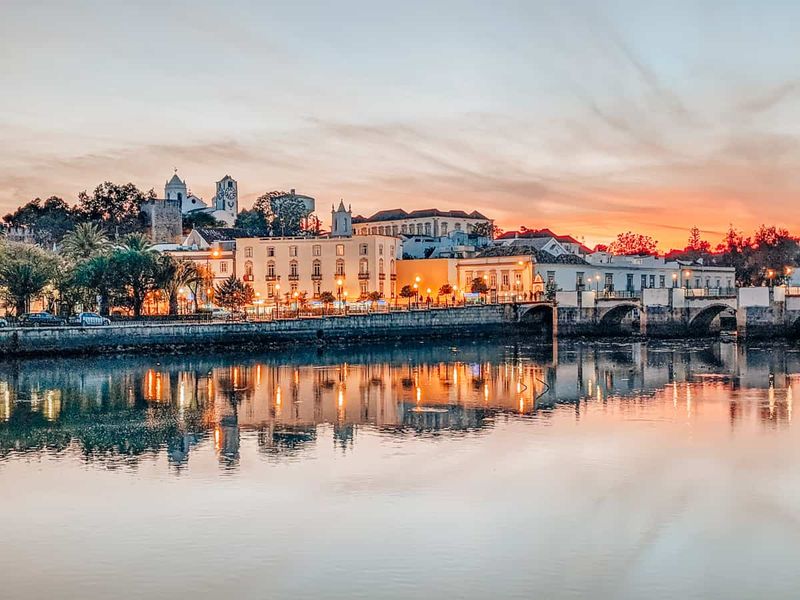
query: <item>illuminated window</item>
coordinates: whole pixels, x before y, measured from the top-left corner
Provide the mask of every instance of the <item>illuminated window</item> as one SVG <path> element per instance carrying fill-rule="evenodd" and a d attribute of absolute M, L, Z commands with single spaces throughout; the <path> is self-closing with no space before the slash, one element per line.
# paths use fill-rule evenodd
<path fill-rule="evenodd" d="M 340 259 L 337 259 L 336 264 L 336 273 L 335 273 L 337 276 L 341 276 L 345 274 L 345 265 L 344 260 Z"/>
<path fill-rule="evenodd" d="M 312 270 L 312 274 L 315 276 L 321 276 L 321 261 L 316 259 L 313 263 Z"/>
<path fill-rule="evenodd" d="M 344 244 L 337 244 L 336 247 L 336 255 L 339 256 L 344 256 L 345 252 L 345 248 Z"/>
<path fill-rule="evenodd" d="M 313 256 L 321 256 L 321 245 L 314 245 L 312 250 Z"/>
<path fill-rule="evenodd" d="M 224 262 L 224 261 L 220 263 L 220 273 L 227 273 L 228 271 L 228 266 L 227 262 Z"/>
<path fill-rule="evenodd" d="M 368 254 L 368 245 L 366 244 L 360 244 L 359 247 L 359 254 L 363 256 Z"/>
<path fill-rule="evenodd" d="M 289 256 L 292 257 L 296 257 L 297 255 L 297 251 L 298 247 L 295 245 L 289 247 Z"/>

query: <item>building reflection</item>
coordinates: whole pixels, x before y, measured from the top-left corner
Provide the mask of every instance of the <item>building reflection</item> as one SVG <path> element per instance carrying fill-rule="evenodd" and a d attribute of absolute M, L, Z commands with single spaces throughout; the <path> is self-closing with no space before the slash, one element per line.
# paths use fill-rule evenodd
<path fill-rule="evenodd" d="M 0 363 L 0 454 L 70 447 L 90 458 L 111 463 L 120 458 L 163 453 L 178 472 L 187 466 L 195 449 L 213 447 L 221 469 L 236 470 L 242 459 L 244 446 L 251 438 L 258 453 L 274 459 L 290 458 L 317 447 L 326 436 L 337 451 L 349 452 L 365 429 L 395 436 L 474 432 L 496 426 L 500 419 L 550 419 L 565 408 L 578 420 L 591 411 L 630 417 L 657 406 L 662 419 L 714 420 L 733 430 L 740 426 L 787 427 L 792 421 L 793 398 L 800 383 L 800 360 L 795 353 L 715 344 L 572 343 L 543 349 L 520 345 L 473 344 L 467 347 L 395 348 L 365 356 L 351 350 L 290 359 L 263 357 L 164 357 L 159 361 L 131 357 L 93 361 L 63 360 L 56 369 L 47 361 Z"/>

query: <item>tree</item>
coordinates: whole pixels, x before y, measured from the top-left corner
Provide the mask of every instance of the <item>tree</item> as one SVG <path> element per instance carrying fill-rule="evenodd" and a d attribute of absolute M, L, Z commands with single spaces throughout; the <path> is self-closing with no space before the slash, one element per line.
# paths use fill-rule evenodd
<path fill-rule="evenodd" d="M 94 256 L 75 265 L 75 278 L 76 284 L 86 291 L 87 304 L 93 305 L 97 302 L 99 312 L 103 315 L 108 315 L 110 311 L 111 300 L 116 281 L 115 274 L 112 269 L 114 268 L 109 254 L 105 253 Z"/>
<path fill-rule="evenodd" d="M 43 246 L 51 246 L 59 242 L 67 232 L 71 231 L 75 225 L 75 212 L 61 197 L 52 196 L 43 201 L 37 198 L 20 207 L 14 212 L 5 216 L 3 220 L 10 226 L 25 227 L 29 229 L 37 243 Z"/>
<path fill-rule="evenodd" d="M 272 191 L 259 196 L 254 203 L 251 213 L 245 217 L 253 226 L 265 228 L 269 236 L 295 236 L 304 233 L 304 222 L 309 215 L 304 202 L 294 194 L 277 191 Z"/>
<path fill-rule="evenodd" d="M 144 230 L 145 223 L 142 216 L 141 205 L 146 200 L 155 198 L 155 192 L 151 190 L 145 193 L 140 190 L 132 183 L 121 185 L 106 181 L 95 188 L 90 196 L 85 190 L 79 194 L 77 211 L 81 220 L 101 223 L 105 229 L 115 236 Z"/>
<path fill-rule="evenodd" d="M 470 288 L 472 293 L 486 294 L 488 292 L 489 288 L 486 281 L 482 278 L 478 277 L 479 278 L 474 278 L 471 282 Z"/>
<path fill-rule="evenodd" d="M 182 227 L 184 234 L 188 234 L 192 229 L 201 228 L 214 228 L 225 227 L 225 223 L 217 219 L 210 214 L 199 210 L 195 210 L 182 216 Z"/>
<path fill-rule="evenodd" d="M 219 305 L 232 311 L 240 311 L 243 307 L 252 303 L 254 296 L 253 288 L 236 278 L 235 274 L 231 276 L 218 285 L 215 290 L 215 295 L 216 301 Z"/>
<path fill-rule="evenodd" d="M 502 229 L 494 225 L 494 223 L 490 221 L 480 222 L 474 225 L 471 232 L 472 235 L 493 239 L 503 233 Z M 522 230 L 527 230 L 523 226 Z"/>
<path fill-rule="evenodd" d="M 410 311 L 411 299 L 416 296 L 416 290 L 410 285 L 403 285 L 399 293 L 399 296 L 408 300 L 408 307 Z"/>
<path fill-rule="evenodd" d="M 684 250 L 701 253 L 705 253 L 710 251 L 711 247 L 710 243 L 707 241 L 702 239 L 700 230 L 695 226 L 690 229 L 688 244 Z"/>
<path fill-rule="evenodd" d="M 379 300 L 380 302 L 381 296 L 380 292 L 374 291 L 372 292 L 371 292 L 367 295 L 367 299 L 371 302 L 372 308 L 373 310 Z"/>
<path fill-rule="evenodd" d="M 453 286 L 448 283 L 444 283 L 439 289 L 437 295 L 437 304 L 440 297 L 445 296 L 445 304 L 447 304 L 447 298 L 453 294 Z"/>
<path fill-rule="evenodd" d="M 634 255 L 656 255 L 658 250 L 657 247 L 657 241 L 651 237 L 646 235 L 631 232 L 619 233 L 617 237 L 608 247 L 608 251 L 612 254 L 629 256 Z"/>
<path fill-rule="evenodd" d="M 95 223 L 80 223 L 75 228 L 63 238 L 61 245 L 62 252 L 68 257 L 74 260 L 85 260 L 102 252 L 108 248 L 109 243 L 108 239 L 100 226 Z"/>
<path fill-rule="evenodd" d="M 142 234 L 129 234 L 123 240 L 123 244 L 111 252 L 109 269 L 113 284 L 112 290 L 116 295 L 116 299 L 121 305 L 131 307 L 134 317 L 140 317 L 147 294 L 157 289 L 157 270 L 158 266 L 157 253 L 153 251 L 147 238 Z"/>
<path fill-rule="evenodd" d="M 0 246 L 0 298 L 9 305 L 13 306 L 16 315 L 19 316 L 29 311 L 31 301 L 41 295 L 55 275 L 57 265 L 55 257 L 50 253 L 38 247 L 27 244 L 8 242 Z"/>
<path fill-rule="evenodd" d="M 323 314 L 327 314 L 327 307 L 335 301 L 335 297 L 333 293 L 329 291 L 324 291 L 319 295 L 319 299 L 323 304 Z"/>
<path fill-rule="evenodd" d="M 254 208 L 251 210 L 241 210 L 237 216 L 235 223 L 235 227 L 252 231 L 260 235 L 269 235 L 269 227 L 265 215 L 260 211 Z"/>
<path fill-rule="evenodd" d="M 179 305 L 178 301 L 181 288 L 194 282 L 198 277 L 198 272 L 195 263 L 185 260 L 178 260 L 168 255 L 160 255 L 157 260 L 155 280 L 156 278 L 156 286 L 163 291 L 167 298 L 168 304 L 168 315 L 178 315 Z"/>

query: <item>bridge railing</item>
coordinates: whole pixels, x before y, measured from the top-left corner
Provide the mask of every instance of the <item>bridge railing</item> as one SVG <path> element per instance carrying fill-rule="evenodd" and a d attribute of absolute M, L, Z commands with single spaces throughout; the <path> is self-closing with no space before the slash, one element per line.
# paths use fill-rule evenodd
<path fill-rule="evenodd" d="M 641 298 L 641 292 L 633 290 L 602 290 L 597 296 L 598 300 L 635 299 Z"/>
<path fill-rule="evenodd" d="M 720 287 L 718 288 L 684 288 L 685 297 L 703 298 L 710 297 L 737 297 L 737 288 L 731 287 Z"/>

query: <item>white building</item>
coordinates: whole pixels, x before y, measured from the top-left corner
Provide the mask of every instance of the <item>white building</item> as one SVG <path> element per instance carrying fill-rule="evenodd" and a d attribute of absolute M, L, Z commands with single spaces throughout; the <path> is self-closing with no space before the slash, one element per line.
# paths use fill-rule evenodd
<path fill-rule="evenodd" d="M 435 237 L 446 236 L 455 231 L 471 233 L 476 225 L 486 223 L 491 225 L 492 221 L 477 211 L 469 213 L 459 210 L 442 211 L 437 209 L 425 209 L 408 212 L 402 209 L 392 209 L 380 211 L 369 217 L 357 216 L 352 219 L 355 232 L 359 235 L 387 235 L 398 236 L 402 234 L 415 234 Z"/>
<path fill-rule="evenodd" d="M 238 183 L 228 175 L 216 183 L 216 192 L 211 207 L 202 199 L 193 194 L 189 191 L 185 180 L 181 180 L 176 172 L 165 185 L 164 199 L 175 200 L 180 203 L 181 213 L 185 215 L 197 211 L 209 214 L 229 227 L 234 225 L 238 212 Z"/>

